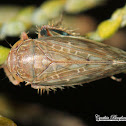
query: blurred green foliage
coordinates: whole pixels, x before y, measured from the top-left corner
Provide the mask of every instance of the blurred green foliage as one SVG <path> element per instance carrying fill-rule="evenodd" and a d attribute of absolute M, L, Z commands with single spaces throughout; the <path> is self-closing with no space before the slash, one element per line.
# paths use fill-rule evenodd
<path fill-rule="evenodd" d="M 0 65 L 4 64 L 5 60 L 6 61 L 8 54 L 10 50 L 11 49 L 1 46 L 0 47 Z"/>
<path fill-rule="evenodd" d="M 98 41 L 102 41 L 109 38 L 110 37 L 115 33 L 118 29 L 123 27 L 126 26 L 126 6 L 123 6 L 125 7 L 115 10 L 110 18 L 110 19 L 104 21 L 99 24 L 95 32 L 88 33 L 86 36 L 87 38 L 92 39 Z"/>

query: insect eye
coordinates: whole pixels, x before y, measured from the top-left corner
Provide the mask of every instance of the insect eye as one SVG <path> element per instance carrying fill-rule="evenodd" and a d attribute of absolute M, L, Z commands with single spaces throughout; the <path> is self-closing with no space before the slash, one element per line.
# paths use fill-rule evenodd
<path fill-rule="evenodd" d="M 41 36 L 48 36 L 48 34 L 47 29 L 43 28 L 40 32 Z"/>

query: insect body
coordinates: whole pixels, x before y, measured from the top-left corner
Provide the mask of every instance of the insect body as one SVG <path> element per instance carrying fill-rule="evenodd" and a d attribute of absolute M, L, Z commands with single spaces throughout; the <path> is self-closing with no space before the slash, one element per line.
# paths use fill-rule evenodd
<path fill-rule="evenodd" d="M 31 87 L 38 89 L 47 89 L 45 90 L 51 89 L 60 88 L 64 86 L 68 86 L 77 85 L 90 82 L 95 80 L 116 74 L 122 72 L 126 70 L 126 52 L 121 50 L 104 44 L 91 41 L 87 39 L 81 37 L 69 36 L 51 36 L 43 37 L 42 38 L 40 34 L 38 39 L 29 39 L 26 33 L 23 33 L 20 40 L 13 46 L 9 54 L 6 64 L 7 67 L 4 67 L 4 69 L 11 82 L 16 85 L 17 85 L 21 82 L 25 81 L 27 84 L 31 84 Z"/>

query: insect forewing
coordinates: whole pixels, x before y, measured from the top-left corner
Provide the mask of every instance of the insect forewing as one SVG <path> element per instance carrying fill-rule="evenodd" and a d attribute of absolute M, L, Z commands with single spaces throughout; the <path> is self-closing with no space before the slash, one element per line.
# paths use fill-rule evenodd
<path fill-rule="evenodd" d="M 41 72 L 41 74 L 37 75 L 32 85 L 35 86 L 66 86 L 79 84 L 86 83 L 92 81 L 109 76 L 122 72 L 126 69 L 126 52 L 125 52 L 121 50 L 101 43 L 90 41 L 86 39 L 79 37 L 64 37 L 66 36 L 59 37 L 54 36 L 50 37 L 44 37 L 37 40 L 35 40 L 36 46 L 38 46 L 44 53 L 47 58 L 52 62 L 45 71 Z"/>

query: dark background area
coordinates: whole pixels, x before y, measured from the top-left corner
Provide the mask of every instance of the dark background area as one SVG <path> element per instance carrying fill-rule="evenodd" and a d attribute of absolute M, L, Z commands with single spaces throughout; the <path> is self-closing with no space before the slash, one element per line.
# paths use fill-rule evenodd
<path fill-rule="evenodd" d="M 72 115 L 81 119 L 85 122 L 90 126 L 94 124 L 95 122 L 100 125 L 105 124 L 103 125 L 107 125 L 107 123 L 106 122 L 96 122 L 95 119 L 95 114 L 98 114 L 102 116 L 109 116 L 114 114 L 120 116 L 126 116 L 126 75 L 124 74 L 120 74 L 116 76 L 122 78 L 122 82 L 120 83 L 110 79 L 109 77 L 86 84 L 82 86 L 76 86 L 76 88 L 66 88 L 62 91 L 58 89 L 55 94 L 52 91 L 48 96 L 46 93 L 41 96 L 42 95 L 37 94 L 37 90 L 33 89 L 29 86 L 24 86 L 24 84 L 21 84 L 21 86 L 15 86 L 6 78 L 4 73 L 2 69 L 0 71 L 0 93 L 2 93 L 6 95 L 11 100 L 18 101 L 16 102 L 23 103 L 21 102 L 28 103 L 35 103 L 40 104 L 48 108 L 52 108 L 53 109 L 70 113 Z M 82 14 L 85 13 L 92 16 L 99 22 L 103 20 L 108 19 L 114 10 L 121 7 L 125 5 L 125 0 L 108 0 L 106 3 L 101 6 L 95 8 L 87 11 L 85 12 L 81 12 Z M 40 0 L 13 0 L 9 1 L 5 0 L 7 1 L 0 1 L 0 4 L 8 4 L 25 6 L 30 5 L 34 5 L 38 6 L 43 2 Z M 13 45 L 19 38 L 20 37 L 9 37 L 5 39 Z M 5 45 L 1 41 L 0 43 L 5 46 L 8 46 L 7 44 Z"/>

